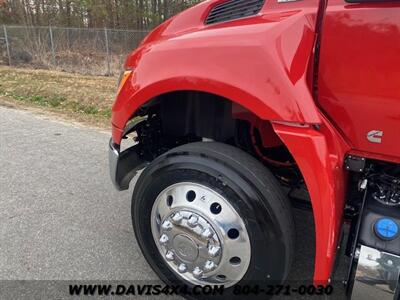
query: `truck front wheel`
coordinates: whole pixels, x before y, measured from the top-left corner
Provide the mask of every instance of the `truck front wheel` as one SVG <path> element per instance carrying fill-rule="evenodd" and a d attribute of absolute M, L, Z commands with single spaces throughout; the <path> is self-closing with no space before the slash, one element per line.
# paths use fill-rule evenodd
<path fill-rule="evenodd" d="M 225 144 L 211 142 L 189 144 L 173 149 L 154 160 L 142 173 L 135 187 L 132 200 L 132 220 L 138 242 L 147 261 L 165 283 L 192 286 L 225 285 L 224 297 L 229 297 L 236 284 L 263 285 L 281 283 L 287 276 L 293 256 L 294 244 L 294 226 L 289 202 L 280 189 L 279 185 L 271 173 L 258 161 L 243 151 Z"/>

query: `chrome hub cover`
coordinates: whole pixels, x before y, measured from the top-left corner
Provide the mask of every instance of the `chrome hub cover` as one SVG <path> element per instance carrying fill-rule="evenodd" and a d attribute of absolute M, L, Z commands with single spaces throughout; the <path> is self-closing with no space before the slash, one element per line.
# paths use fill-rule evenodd
<path fill-rule="evenodd" d="M 172 248 L 176 250 L 177 258 L 178 258 L 183 261 L 192 262 L 196 261 L 199 255 L 199 250 L 196 244 L 190 237 L 183 234 L 178 234 L 173 238 L 172 247 Z"/>
<path fill-rule="evenodd" d="M 179 183 L 169 187 L 160 193 L 153 206 L 151 216 L 151 228 L 153 237 L 160 253 L 167 264 L 178 276 L 191 283 L 200 285 L 213 284 L 223 284 L 228 287 L 233 285 L 242 279 L 246 272 L 250 262 L 251 250 L 249 238 L 244 222 L 236 211 L 226 199 L 216 192 L 205 186 L 193 183 Z"/>

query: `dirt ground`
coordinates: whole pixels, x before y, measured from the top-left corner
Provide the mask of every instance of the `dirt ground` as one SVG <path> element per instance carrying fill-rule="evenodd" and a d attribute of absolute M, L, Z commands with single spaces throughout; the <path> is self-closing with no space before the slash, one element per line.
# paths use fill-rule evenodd
<path fill-rule="evenodd" d="M 107 128 L 110 126 L 111 109 L 115 96 L 117 85 L 117 77 L 86 76 L 55 71 L 25 69 L 21 68 L 13 68 L 5 66 L 0 66 L 0 105 L 23 108 L 33 110 L 52 113 L 66 119 L 71 120 L 98 127 Z"/>

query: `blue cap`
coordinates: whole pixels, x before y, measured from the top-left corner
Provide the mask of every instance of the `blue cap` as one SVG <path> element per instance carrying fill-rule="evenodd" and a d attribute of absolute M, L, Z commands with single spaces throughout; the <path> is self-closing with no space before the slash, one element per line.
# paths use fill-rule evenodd
<path fill-rule="evenodd" d="M 380 238 L 386 240 L 391 240 L 395 239 L 398 235 L 399 231 L 399 226 L 393 219 L 387 218 L 381 218 L 376 222 L 374 227 L 376 235 Z"/>

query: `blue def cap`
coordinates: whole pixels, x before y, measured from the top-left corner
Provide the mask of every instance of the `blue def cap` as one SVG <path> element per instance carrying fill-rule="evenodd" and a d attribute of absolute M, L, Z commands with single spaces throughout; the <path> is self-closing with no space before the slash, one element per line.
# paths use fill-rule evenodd
<path fill-rule="evenodd" d="M 391 240 L 395 239 L 398 235 L 399 231 L 399 226 L 393 219 L 387 218 L 380 218 L 375 224 L 374 229 L 377 236 L 382 239 L 387 240 Z"/>

